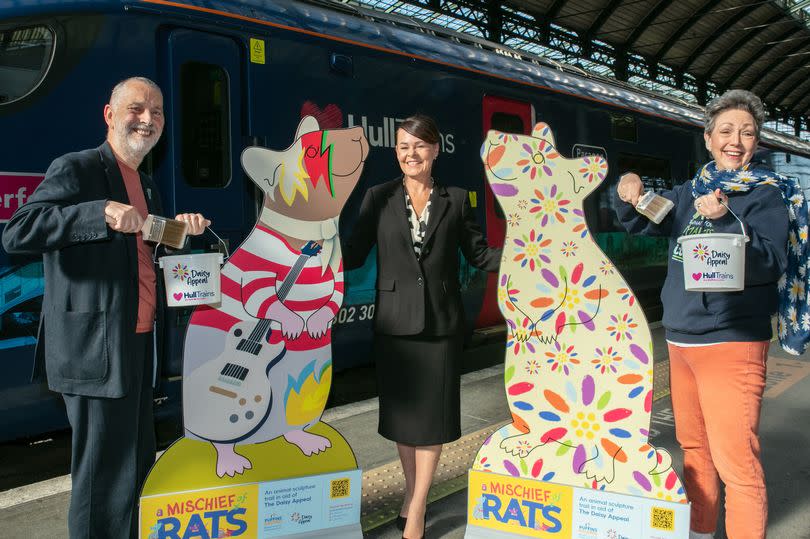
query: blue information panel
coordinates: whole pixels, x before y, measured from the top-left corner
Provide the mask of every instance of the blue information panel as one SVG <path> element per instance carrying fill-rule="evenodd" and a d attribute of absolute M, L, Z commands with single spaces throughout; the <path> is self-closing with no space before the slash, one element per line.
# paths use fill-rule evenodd
<path fill-rule="evenodd" d="M 348 526 L 359 523 L 361 503 L 361 470 L 350 471 L 269 482 L 259 484 L 259 537 L 265 538 L 282 537 L 324 529 Z"/>

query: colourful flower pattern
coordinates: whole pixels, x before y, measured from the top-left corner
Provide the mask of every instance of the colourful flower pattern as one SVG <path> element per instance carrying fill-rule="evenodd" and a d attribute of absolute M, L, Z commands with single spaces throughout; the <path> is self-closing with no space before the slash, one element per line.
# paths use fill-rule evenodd
<path fill-rule="evenodd" d="M 629 313 L 625 313 L 621 316 L 611 315 L 609 317 L 612 325 L 605 326 L 611 337 L 615 338 L 616 341 L 628 340 L 632 340 L 634 331 L 638 326 L 631 317 Z"/>
<path fill-rule="evenodd" d="M 523 174 L 528 173 L 530 179 L 534 180 L 539 176 L 553 176 L 554 160 L 560 156 L 553 146 L 546 141 L 541 139 L 534 139 L 520 145 L 522 159 L 516 162 L 517 166 Z"/>
<path fill-rule="evenodd" d="M 565 215 L 570 211 L 567 207 L 571 201 L 563 198 L 563 194 L 556 184 L 542 190 L 534 189 L 535 196 L 530 199 L 530 203 L 535 204 L 529 209 L 529 213 L 534 214 L 536 218 L 540 220 L 540 226 L 544 227 L 551 223 L 558 222 L 565 223 Z"/>
<path fill-rule="evenodd" d="M 530 301 L 530 305 L 537 308 L 545 309 L 540 316 L 540 321 L 545 321 L 555 317 L 555 330 L 558 335 L 566 327 L 573 329 L 581 325 L 592 331 L 595 329 L 594 318 L 601 300 L 608 295 L 607 290 L 603 289 L 595 275 L 586 275 L 584 269 L 584 263 L 579 263 L 573 269 L 569 278 L 567 270 L 561 265 L 557 273 L 544 268 L 540 272 L 542 279 L 536 284 L 536 288 L 542 295 Z"/>
<path fill-rule="evenodd" d="M 604 179 L 607 173 L 607 162 L 600 156 L 585 156 L 583 159 L 583 166 L 579 168 L 579 172 L 585 180 L 586 179 L 591 184 L 596 178 L 600 182 Z"/>
<path fill-rule="evenodd" d="M 567 346 L 555 340 L 554 345 L 554 350 L 545 352 L 547 358 L 547 363 L 551 365 L 551 372 L 563 372 L 566 376 L 569 375 L 573 366 L 581 363 L 577 358 L 578 353 L 574 351 L 574 345 Z"/>
<path fill-rule="evenodd" d="M 562 247 L 560 251 L 564 256 L 568 257 L 575 256 L 578 248 L 577 244 L 573 241 L 569 241 L 567 242 L 563 242 Z"/>
<path fill-rule="evenodd" d="M 571 215 L 572 221 L 574 225 L 572 232 L 580 238 L 586 238 L 589 232 L 587 225 L 585 221 L 584 213 L 581 209 L 575 208 L 570 211 Z"/>
<path fill-rule="evenodd" d="M 543 234 L 537 234 L 535 230 L 531 229 L 528 235 L 524 234 L 519 238 L 513 239 L 513 248 L 516 254 L 512 260 L 519 263 L 522 268 L 528 266 L 531 272 L 540 267 L 541 263 L 548 264 L 551 260 L 549 256 L 551 250 L 548 246 L 552 243 L 550 239 L 543 239 Z"/>
<path fill-rule="evenodd" d="M 504 380 L 513 421 L 489 437 L 477 455 L 474 468 L 516 476 L 684 502 L 683 486 L 663 453 L 648 444 L 652 396 L 652 344 L 637 301 L 611 262 L 602 255 L 588 231 L 581 200 L 607 176 L 607 162 L 601 157 L 565 159 L 556 152 L 548 125 L 538 123 L 531 136 L 503 136 L 493 132 L 488 136 L 489 154 L 483 158 L 491 185 L 508 177 L 497 172 L 511 170 L 508 182 L 516 188 L 508 200 L 502 192 L 495 193 L 508 215 L 516 215 L 520 222 L 507 228 L 506 251 L 499 280 L 498 302 L 508 326 L 507 351 Z M 799 294 L 799 286 L 787 281 L 783 287 Z M 573 333 L 584 328 L 587 333 L 573 337 Z M 810 324 L 810 316 L 795 321 Z"/>
<path fill-rule="evenodd" d="M 591 362 L 596 370 L 603 374 L 609 371 L 612 373 L 618 373 L 617 365 L 623 358 L 617 354 L 619 352 L 612 347 L 607 347 L 605 348 L 596 348 L 595 353 L 595 358 Z"/>
<path fill-rule="evenodd" d="M 507 323 L 509 330 L 509 334 L 507 342 L 507 348 L 512 348 L 513 353 L 516 355 L 528 352 L 535 353 L 535 348 L 530 340 L 534 331 L 534 325 L 528 317 L 525 316 L 521 324 L 517 324 L 511 319 L 507 319 Z"/>

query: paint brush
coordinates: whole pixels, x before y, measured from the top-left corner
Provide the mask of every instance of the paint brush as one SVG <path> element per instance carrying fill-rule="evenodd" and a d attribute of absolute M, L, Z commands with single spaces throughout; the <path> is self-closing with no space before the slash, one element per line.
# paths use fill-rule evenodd
<path fill-rule="evenodd" d="M 141 231 L 144 240 L 166 245 L 173 248 L 182 249 L 185 244 L 187 232 L 187 223 L 177 220 L 170 219 L 149 214 L 145 220 Z"/>
<path fill-rule="evenodd" d="M 657 195 L 654 191 L 650 190 L 645 193 L 639 200 L 635 208 L 640 213 L 658 225 L 674 206 L 673 202 L 663 196 Z"/>

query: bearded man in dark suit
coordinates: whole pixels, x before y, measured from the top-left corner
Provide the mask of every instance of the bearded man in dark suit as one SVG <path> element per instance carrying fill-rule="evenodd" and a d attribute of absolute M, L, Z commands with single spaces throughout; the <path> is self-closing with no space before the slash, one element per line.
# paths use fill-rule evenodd
<path fill-rule="evenodd" d="M 153 417 L 153 391 L 157 370 L 156 351 L 161 340 L 163 295 L 153 265 L 153 246 L 144 242 L 140 232 L 147 214 L 163 215 L 158 190 L 150 178 L 137 170 L 142 161 L 158 141 L 164 128 L 163 99 L 160 88 L 148 78 L 134 77 L 115 85 L 103 114 L 108 127 L 106 141 L 97 148 L 67 154 L 54 160 L 40 186 L 4 227 L 3 244 L 8 253 L 43 254 L 45 289 L 36 356 L 44 364 L 50 389 L 62 393 L 72 429 L 72 492 L 68 522 L 70 538 L 136 536 L 138 530 L 137 505 L 139 492 L 156 455 Z M 187 222 L 189 234 L 199 234 L 211 223 L 199 214 L 181 214 L 175 218 Z"/>

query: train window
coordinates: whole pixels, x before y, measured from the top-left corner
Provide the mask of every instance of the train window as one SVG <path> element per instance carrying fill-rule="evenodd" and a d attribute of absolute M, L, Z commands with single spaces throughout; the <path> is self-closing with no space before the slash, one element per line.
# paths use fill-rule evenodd
<path fill-rule="evenodd" d="M 616 174 L 608 178 L 600 187 L 598 193 L 598 202 L 599 210 L 597 224 L 597 232 L 625 231 L 619 222 L 614 210 L 618 201 L 616 190 L 619 176 L 625 172 L 632 171 L 640 175 L 645 185 L 645 189 L 659 191 L 672 188 L 670 169 L 670 162 L 664 159 L 648 156 L 624 153 L 619 153 Z"/>
<path fill-rule="evenodd" d="M 28 339 L 36 339 L 38 331 L 41 311 L 42 307 L 42 296 L 39 296 L 14 307 L 13 309 L 0 315 L 0 342 L 23 338 Z M 26 341 L 21 344 L 28 344 Z M 4 345 L 0 343 L 0 348 Z"/>
<path fill-rule="evenodd" d="M 24 266 L 6 267 L 0 275 L 0 349 L 31 344 L 36 337 L 39 325 L 42 297 L 44 289 L 43 272 L 43 266 L 41 262 L 33 262 Z"/>
<path fill-rule="evenodd" d="M 518 116 L 513 114 L 500 112 L 495 112 L 491 118 L 491 129 L 509 133 L 525 134 L 523 119 Z"/>
<path fill-rule="evenodd" d="M 634 116 L 623 114 L 610 114 L 612 137 L 615 139 L 630 142 L 637 142 L 637 128 Z"/>
<path fill-rule="evenodd" d="M 598 194 L 598 211 L 595 217 L 596 225 L 596 239 L 602 249 L 622 271 L 640 271 L 640 276 L 653 267 L 666 267 L 668 242 L 667 238 L 642 236 L 629 236 L 619 222 L 614 209 L 618 203 L 616 188 L 620 174 L 629 171 L 637 172 L 642 178 L 646 188 L 658 191 L 672 188 L 670 160 L 643 155 L 619 153 L 615 175 L 611 175 L 600 187 Z M 646 277 L 635 276 L 630 280 L 637 279 L 630 285 L 644 287 L 650 282 L 641 283 Z"/>
<path fill-rule="evenodd" d="M 186 182 L 193 187 L 208 188 L 224 187 L 230 182 L 231 176 L 229 97 L 228 78 L 224 69 L 216 65 L 194 62 L 187 62 L 181 66 L 180 77 L 182 152 L 181 160 L 183 173 Z"/>
<path fill-rule="evenodd" d="M 43 79 L 51 63 L 54 46 L 54 34 L 51 29 L 44 26 L 29 26 L 0 30 L 0 105 L 12 102 L 24 97 L 34 90 Z"/>
<path fill-rule="evenodd" d="M 669 160 L 649 156 L 625 153 L 620 153 L 618 157 L 618 170 L 620 174 L 626 171 L 633 171 L 641 176 L 645 184 L 645 189 L 652 189 L 658 191 L 666 189 L 671 189 L 673 186 L 671 179 L 671 166 Z"/>
<path fill-rule="evenodd" d="M 766 167 L 780 174 L 798 179 L 801 187 L 806 195 L 810 195 L 810 158 L 798 155 L 793 155 L 783 152 L 767 150 L 761 150 L 756 152 L 752 160 L 756 165 Z"/>

